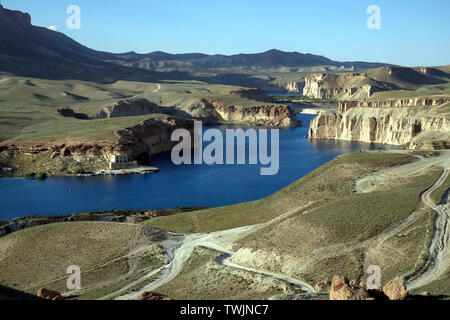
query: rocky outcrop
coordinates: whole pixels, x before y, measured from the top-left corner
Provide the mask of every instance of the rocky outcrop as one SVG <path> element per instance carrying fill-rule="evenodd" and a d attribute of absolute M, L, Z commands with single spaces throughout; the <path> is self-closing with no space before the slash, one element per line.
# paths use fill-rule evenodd
<path fill-rule="evenodd" d="M 171 150 L 178 142 L 171 141 L 172 132 L 178 129 L 186 129 L 193 132 L 194 125 L 194 121 L 189 119 L 181 119 L 168 117 L 164 119 L 149 119 L 144 121 L 133 127 L 117 131 L 115 134 L 119 139 L 118 141 L 119 149 L 129 155 L 134 156 L 141 154 L 147 154 L 152 155 Z"/>
<path fill-rule="evenodd" d="M 161 116 L 163 117 L 148 119 L 132 127 L 116 131 L 114 135 L 117 137 L 109 142 L 95 143 L 90 142 L 64 143 L 51 142 L 45 143 L 8 143 L 0 145 L 0 154 L 4 160 L 5 164 L 18 169 L 16 163 L 12 162 L 15 154 L 23 154 L 28 155 L 31 162 L 34 155 L 46 154 L 50 160 L 45 164 L 49 167 L 40 169 L 44 171 L 59 162 L 69 160 L 84 166 L 89 170 L 92 165 L 96 166 L 96 170 L 106 167 L 110 160 L 112 155 L 123 154 L 135 159 L 140 159 L 147 164 L 151 156 L 158 153 L 171 150 L 175 143 L 171 141 L 171 135 L 174 130 L 181 128 L 193 130 L 193 120 L 172 118 L 173 117 Z M 60 169 L 57 170 L 49 169 L 53 173 L 59 174 Z"/>
<path fill-rule="evenodd" d="M 265 94 L 265 93 L 258 89 L 243 89 L 239 90 L 234 90 L 229 92 L 230 95 L 236 95 L 242 98 L 264 102 L 272 102 L 272 98 Z"/>
<path fill-rule="evenodd" d="M 37 297 L 42 299 L 49 300 L 63 300 L 63 298 L 60 293 L 44 288 L 40 288 L 37 292 Z"/>
<path fill-rule="evenodd" d="M 170 301 L 175 300 L 165 295 L 153 292 L 144 292 L 137 298 L 134 300 L 138 300 L 143 301 L 141 300 L 150 301 Z"/>
<path fill-rule="evenodd" d="M 74 118 L 87 120 L 89 118 L 86 114 L 80 113 L 75 113 L 74 110 L 73 110 L 69 108 L 60 108 L 62 109 L 57 109 L 58 114 L 59 114 L 64 117 L 72 117 Z"/>
<path fill-rule="evenodd" d="M 136 99 L 121 100 L 111 105 L 104 106 L 95 116 L 96 119 L 105 118 L 123 117 L 130 116 L 135 116 L 144 115 L 148 114 L 161 113 L 161 108 L 157 105 L 148 101 L 148 100 L 141 98 L 134 98 Z"/>
<path fill-rule="evenodd" d="M 264 105 L 243 107 L 239 106 L 227 105 L 222 104 L 215 101 L 209 101 L 209 102 L 224 121 L 235 123 L 244 123 L 250 125 L 259 126 L 261 125 L 265 126 L 284 127 L 293 127 L 301 125 L 301 123 L 297 118 L 296 114 L 292 111 L 290 107 L 286 105 Z"/>
<path fill-rule="evenodd" d="M 65 157 L 74 157 L 81 161 L 85 158 L 93 158 L 104 157 L 109 160 L 109 156 L 120 151 L 121 150 L 120 146 L 114 143 L 92 143 L 88 142 L 82 143 L 83 142 L 70 144 L 62 143 L 50 143 L 38 143 L 34 144 L 30 143 L 11 143 L 0 145 L 0 152 L 7 152 L 25 154 L 33 155 L 34 154 L 47 153 L 51 154 L 52 159 L 60 156 Z"/>
<path fill-rule="evenodd" d="M 357 101 L 341 101 L 338 103 L 340 111 L 347 111 L 352 108 L 364 107 L 379 108 L 387 108 L 408 107 L 431 106 L 438 106 L 450 101 L 450 96 L 425 96 L 421 97 L 411 98 L 391 99 L 379 100 Z"/>
<path fill-rule="evenodd" d="M 430 107 L 426 109 L 418 107 L 414 108 L 375 108 L 362 107 L 358 108 L 353 108 L 345 112 L 339 111 L 328 111 L 322 112 L 310 122 L 309 139 L 323 139 L 357 141 L 372 143 L 377 143 L 397 145 L 405 145 L 409 148 L 425 148 L 425 146 L 434 146 L 436 147 L 450 145 L 450 116 L 446 113 L 438 112 L 438 107 Z M 421 141 L 420 138 L 427 136 L 432 137 L 433 141 L 428 144 L 424 142 L 418 143 L 414 141 Z"/>
<path fill-rule="evenodd" d="M 370 300 L 369 291 L 362 287 L 354 281 L 350 282 L 346 277 L 335 275 L 332 281 L 330 293 L 330 300 Z"/>
<path fill-rule="evenodd" d="M 403 300 L 407 299 L 408 295 L 408 291 L 405 284 L 403 279 L 399 277 L 396 277 L 383 287 L 383 291 L 386 296 L 391 300 Z"/>
<path fill-rule="evenodd" d="M 367 284 L 363 281 L 351 280 L 350 282 L 348 278 L 342 276 L 334 275 L 331 285 L 330 294 L 330 300 L 404 300 L 408 298 L 408 292 L 404 283 L 403 279 L 398 277 L 393 279 L 382 289 L 368 289 Z"/>
<path fill-rule="evenodd" d="M 371 81 L 365 73 L 334 74 L 318 73 L 320 74 L 313 74 L 305 79 L 305 85 L 303 89 L 303 94 L 304 96 L 316 99 L 333 99 L 338 98 L 342 99 L 350 97 L 356 97 L 360 100 L 369 98 L 373 92 L 378 91 L 378 88 L 374 87 Z"/>

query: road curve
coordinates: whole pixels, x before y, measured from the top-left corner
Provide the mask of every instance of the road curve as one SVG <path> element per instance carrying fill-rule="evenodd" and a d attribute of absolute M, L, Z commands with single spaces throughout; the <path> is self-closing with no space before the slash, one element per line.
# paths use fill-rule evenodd
<path fill-rule="evenodd" d="M 119 296 L 114 300 L 129 300 L 134 299 L 141 295 L 143 292 L 152 291 L 174 279 L 181 271 L 185 262 L 189 259 L 196 247 L 202 247 L 211 249 L 225 254 L 216 260 L 219 264 L 233 268 L 263 275 L 291 283 L 299 287 L 306 292 L 315 293 L 314 288 L 307 284 L 299 280 L 294 279 L 287 276 L 249 268 L 229 262 L 228 259 L 235 253 L 223 247 L 220 243 L 227 242 L 246 232 L 251 230 L 258 225 L 253 225 L 239 228 L 221 231 L 208 234 L 201 234 L 185 235 L 178 239 L 169 240 L 163 245 L 165 252 L 169 259 L 169 263 L 157 271 L 162 271 L 156 279 L 149 284 L 133 292 Z M 129 288 L 155 275 L 155 270 L 135 282 L 133 284 L 121 289 L 115 293 L 109 295 L 104 298 L 119 294 Z"/>

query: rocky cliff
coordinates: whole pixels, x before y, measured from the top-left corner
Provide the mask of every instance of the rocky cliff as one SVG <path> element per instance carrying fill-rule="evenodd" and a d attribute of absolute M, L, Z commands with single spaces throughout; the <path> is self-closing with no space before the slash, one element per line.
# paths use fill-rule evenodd
<path fill-rule="evenodd" d="M 339 111 L 346 111 L 352 108 L 362 107 L 383 108 L 411 107 L 428 106 L 438 106 L 450 101 L 450 96 L 444 96 L 430 96 L 410 98 L 403 98 L 393 99 L 377 100 L 355 101 L 339 101 Z"/>
<path fill-rule="evenodd" d="M 156 113 L 161 113 L 161 108 L 157 105 L 148 101 L 148 100 L 141 98 L 134 98 L 136 99 L 121 100 L 111 105 L 104 106 L 96 115 L 95 118 L 109 118 L 131 116 L 136 116 L 149 114 Z"/>
<path fill-rule="evenodd" d="M 169 117 L 165 119 L 152 119 L 146 120 L 133 127 L 117 131 L 115 134 L 119 139 L 118 144 L 120 150 L 132 156 L 136 156 L 140 154 L 147 154 L 152 155 L 171 150 L 173 146 L 177 144 L 177 142 L 172 142 L 171 137 L 174 130 L 182 128 L 192 132 L 194 127 L 194 121 L 189 119 L 181 119 Z"/>
<path fill-rule="evenodd" d="M 108 105 L 100 109 L 94 118 L 108 118 L 132 116 L 151 114 L 167 114 L 178 118 L 199 119 L 205 122 L 205 124 L 214 124 L 222 122 L 230 122 L 238 124 L 274 126 L 283 127 L 298 126 L 299 124 L 295 114 L 289 106 L 273 105 L 270 97 L 258 89 L 242 89 L 229 92 L 230 97 L 234 95 L 251 100 L 255 100 L 255 106 L 238 106 L 221 103 L 211 99 L 195 99 L 179 105 L 170 107 L 161 107 L 142 98 L 138 99 L 121 100 L 111 105 Z M 60 109 L 65 114 L 72 115 L 66 110 Z"/>
<path fill-rule="evenodd" d="M 303 94 L 304 96 L 316 99 L 354 100 L 361 101 L 369 98 L 376 92 L 390 90 L 397 88 L 393 84 L 381 82 L 371 78 L 365 73 L 330 74 L 324 73 L 319 73 L 317 74 L 313 74 L 305 79 L 305 85 L 303 89 Z"/>
<path fill-rule="evenodd" d="M 409 148 L 414 149 L 441 149 L 450 147 L 450 114 L 447 106 L 432 106 L 427 108 L 420 107 L 400 108 L 373 108 L 365 107 L 353 108 L 345 112 L 339 111 L 328 111 L 320 113 L 319 116 L 312 120 L 309 132 L 309 139 L 333 139 L 397 145 L 404 145 Z"/>
<path fill-rule="evenodd" d="M 171 140 L 171 133 L 178 128 L 193 129 L 193 120 L 179 119 L 168 117 L 160 117 L 146 120 L 132 127 L 115 132 L 115 139 L 109 142 L 96 143 L 92 142 L 62 143 L 53 142 L 43 143 L 5 143 L 0 146 L 0 163 L 12 168 L 16 174 L 23 175 L 33 172 L 42 171 L 54 175 L 63 174 L 79 168 L 89 171 L 93 171 L 106 168 L 112 155 L 119 154 L 125 154 L 147 163 L 152 155 L 162 152 L 171 150 L 174 144 Z"/>
<path fill-rule="evenodd" d="M 243 107 L 239 106 L 227 105 L 222 104 L 215 101 L 208 101 L 224 121 L 235 123 L 243 123 L 256 126 L 260 126 L 291 127 L 300 126 L 301 122 L 297 118 L 296 114 L 292 111 L 290 107 L 286 105 L 265 105 L 247 106 Z"/>

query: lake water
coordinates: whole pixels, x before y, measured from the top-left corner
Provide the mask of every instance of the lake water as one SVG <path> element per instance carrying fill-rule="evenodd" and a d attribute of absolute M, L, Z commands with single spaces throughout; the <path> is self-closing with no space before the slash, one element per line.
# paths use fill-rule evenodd
<path fill-rule="evenodd" d="M 159 209 L 186 206 L 222 206 L 264 198 L 302 177 L 340 154 L 360 150 L 374 149 L 380 146 L 356 142 L 330 141 L 311 141 L 307 139 L 309 124 L 314 115 L 297 115 L 303 123 L 303 127 L 280 130 L 280 165 L 278 174 L 273 176 L 260 176 L 260 165 L 185 165 L 177 166 L 171 163 L 170 153 L 159 154 L 153 158 L 152 165 L 161 168 L 161 173 L 146 175 L 85 177 L 52 177 L 45 180 L 36 180 L 20 178 L 8 178 L 0 179 L 0 221 L 28 215 L 58 215 L 89 211 L 121 209 Z"/>

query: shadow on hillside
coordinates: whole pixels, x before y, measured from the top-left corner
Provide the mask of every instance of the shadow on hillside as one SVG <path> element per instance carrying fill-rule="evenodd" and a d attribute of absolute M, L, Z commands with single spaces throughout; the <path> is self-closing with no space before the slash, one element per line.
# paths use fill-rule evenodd
<path fill-rule="evenodd" d="M 1 285 L 0 286 L 0 301 L 3 300 L 41 300 L 41 299 L 34 295 L 18 290 L 14 289 Z"/>

